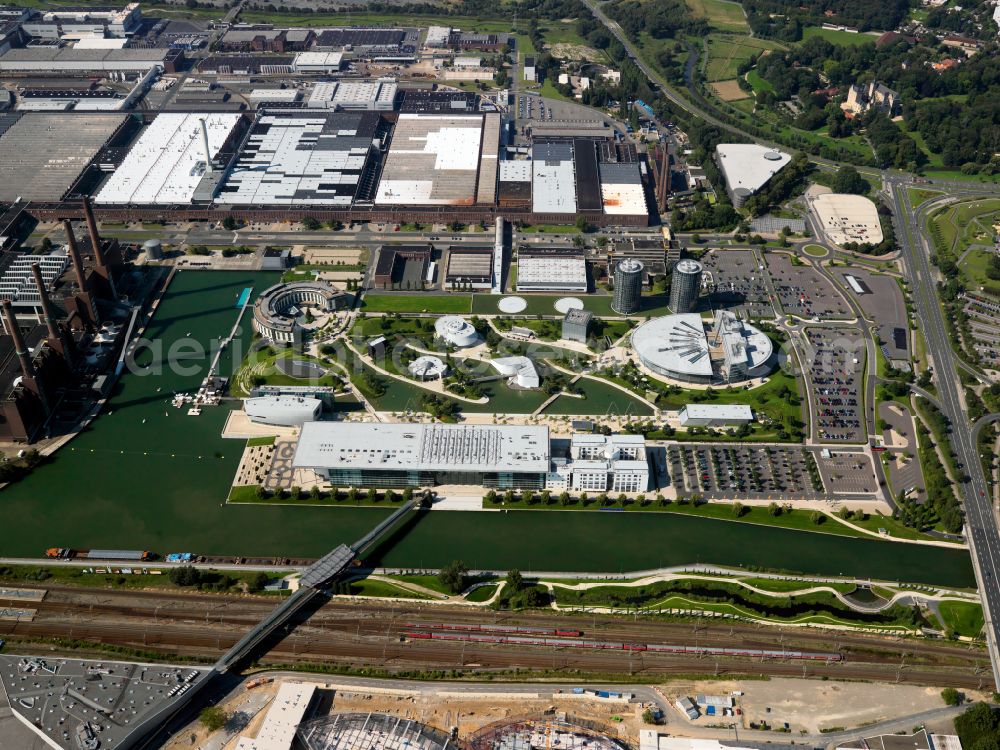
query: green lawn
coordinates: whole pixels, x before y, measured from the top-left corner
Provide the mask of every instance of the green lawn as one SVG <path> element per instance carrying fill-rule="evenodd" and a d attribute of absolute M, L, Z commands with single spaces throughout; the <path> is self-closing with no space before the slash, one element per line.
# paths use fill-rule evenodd
<path fill-rule="evenodd" d="M 973 248 L 967 253 L 960 266 L 965 272 L 971 284 L 977 289 L 982 288 L 987 294 L 1000 295 L 1000 282 L 989 278 L 987 274 L 987 270 L 995 256 L 993 252 Z"/>
<path fill-rule="evenodd" d="M 364 297 L 363 310 L 367 312 L 434 313 L 447 313 L 466 314 L 471 311 L 472 295 L 459 293 L 453 294 L 438 294 L 420 293 L 401 295 L 366 293 Z"/>
<path fill-rule="evenodd" d="M 945 627 L 951 630 L 960 636 L 975 637 L 979 635 L 984 625 L 984 618 L 982 605 L 970 602 L 963 602 L 948 601 L 940 603 L 939 608 Z"/>
<path fill-rule="evenodd" d="M 275 439 L 274 435 L 269 437 L 257 437 L 248 439 L 247 443 L 247 447 L 264 446 L 274 445 Z"/>
<path fill-rule="evenodd" d="M 470 602 L 482 603 L 488 601 L 493 597 L 497 590 L 499 584 L 494 584 L 492 585 L 484 585 L 477 588 L 468 594 L 465 599 Z"/>
<path fill-rule="evenodd" d="M 350 583 L 350 595 L 386 598 L 399 598 L 425 600 L 430 597 L 402 587 L 397 586 L 387 581 L 364 579 Z"/>
<path fill-rule="evenodd" d="M 873 35 L 843 31 L 818 27 L 806 27 L 803 31 L 803 42 L 814 37 L 820 37 L 831 43 L 836 45 L 855 46 L 869 43 L 874 44 L 877 37 Z"/>
<path fill-rule="evenodd" d="M 706 19 L 712 27 L 722 31 L 747 32 L 749 28 L 741 4 L 729 0 L 685 0 L 693 16 Z"/>
<path fill-rule="evenodd" d="M 738 67 L 747 60 L 757 55 L 763 50 L 781 48 L 781 44 L 746 36 L 742 36 L 722 34 L 709 34 L 705 41 L 705 50 L 707 54 L 707 60 L 705 66 L 705 80 L 710 82 L 732 79 L 738 77 Z"/>
<path fill-rule="evenodd" d="M 571 294 L 563 295 L 512 293 L 510 295 L 523 297 L 527 303 L 527 307 L 520 315 L 542 315 L 562 318 L 563 314 L 558 312 L 554 306 L 555 302 L 566 296 L 579 298 L 583 303 L 585 308 L 598 317 L 622 317 L 611 308 L 613 297 L 609 294 Z M 667 314 L 668 298 L 664 295 L 649 295 L 642 298 L 642 310 L 632 317 L 646 317 Z M 501 314 L 497 306 L 501 297 L 497 295 L 477 294 L 472 299 L 472 313 L 483 315 L 494 315 Z"/>
<path fill-rule="evenodd" d="M 765 92 L 773 92 L 774 88 L 771 83 L 760 76 L 756 69 L 752 69 L 747 74 L 746 79 L 754 91 L 756 93 Z"/>
<path fill-rule="evenodd" d="M 811 244 L 805 246 L 803 250 L 805 254 L 814 257 L 824 257 L 828 252 L 826 248 L 818 245 Z"/>
<path fill-rule="evenodd" d="M 809 589 L 818 586 L 824 586 L 842 593 L 849 593 L 856 588 L 854 583 L 815 581 L 809 581 L 763 578 L 743 578 L 739 581 L 756 588 L 779 593 Z"/>

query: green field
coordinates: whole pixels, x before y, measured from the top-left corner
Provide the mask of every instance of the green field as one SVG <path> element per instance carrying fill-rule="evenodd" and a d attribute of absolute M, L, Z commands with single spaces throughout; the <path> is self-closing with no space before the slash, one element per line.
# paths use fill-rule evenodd
<path fill-rule="evenodd" d="M 747 36 L 720 34 L 708 34 L 705 40 L 705 50 L 707 57 L 705 64 L 705 80 L 710 82 L 734 79 L 738 76 L 738 67 L 747 60 L 758 55 L 764 50 L 781 48 L 781 44 Z"/>
<path fill-rule="evenodd" d="M 869 34 L 855 33 L 831 29 L 826 29 L 819 27 L 806 27 L 803 31 L 803 42 L 814 37 L 820 37 L 834 45 L 855 46 L 870 43 L 874 44 L 877 37 Z"/>
<path fill-rule="evenodd" d="M 756 69 L 752 69 L 747 74 L 746 79 L 755 93 L 768 92 L 773 92 L 774 88 L 771 83 L 760 76 Z"/>
<path fill-rule="evenodd" d="M 823 257 L 828 254 L 827 249 L 821 246 L 810 244 L 803 247 L 803 252 L 807 255 L 814 257 Z"/>
<path fill-rule="evenodd" d="M 527 303 L 526 309 L 516 315 L 542 315 L 562 318 L 563 314 L 558 312 L 553 305 L 564 297 L 575 297 L 581 300 L 585 308 L 598 317 L 622 317 L 610 307 L 614 297 L 609 294 L 573 294 L 561 295 L 512 293 L 506 296 L 519 296 L 525 299 Z M 668 312 L 668 300 L 666 295 L 649 295 L 642 298 L 642 309 L 634 317 L 660 316 Z M 496 307 L 502 297 L 496 295 L 478 294 L 473 296 L 472 309 L 473 314 L 488 315 L 504 314 Z"/>
<path fill-rule="evenodd" d="M 362 309 L 366 312 L 437 313 L 444 313 L 466 314 L 471 311 L 471 303 L 472 297 L 468 294 L 443 294 L 421 293 L 393 295 L 389 294 L 365 293 Z"/>
<path fill-rule="evenodd" d="M 945 601 L 940 603 L 939 610 L 945 627 L 951 630 L 957 635 L 973 638 L 979 636 L 984 626 L 984 618 L 982 605 L 970 602 Z"/>
<path fill-rule="evenodd" d="M 686 0 L 693 16 L 706 19 L 711 26 L 721 31 L 734 32 L 747 32 L 749 28 L 741 4 L 728 0 Z"/>

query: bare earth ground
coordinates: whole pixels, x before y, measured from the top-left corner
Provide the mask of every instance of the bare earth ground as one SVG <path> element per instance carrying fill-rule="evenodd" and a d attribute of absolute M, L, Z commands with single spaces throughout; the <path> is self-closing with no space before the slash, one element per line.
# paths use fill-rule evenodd
<path fill-rule="evenodd" d="M 714 82 L 710 84 L 712 88 L 720 99 L 724 101 L 734 101 L 749 98 L 749 94 L 740 88 L 737 79 L 732 79 L 728 80 Z"/>
<path fill-rule="evenodd" d="M 557 43 L 550 46 L 550 49 L 553 56 L 563 59 L 578 60 L 585 60 L 593 62 L 600 62 L 605 60 L 602 54 L 597 50 L 588 46 L 568 43 Z"/>

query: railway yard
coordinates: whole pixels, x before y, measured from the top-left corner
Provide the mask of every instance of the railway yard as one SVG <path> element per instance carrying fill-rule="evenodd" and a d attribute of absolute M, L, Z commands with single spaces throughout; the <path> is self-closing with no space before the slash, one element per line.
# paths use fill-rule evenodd
<path fill-rule="evenodd" d="M 319 665 L 342 668 L 361 667 L 390 674 L 421 674 L 440 669 L 469 674 L 531 670 L 552 676 L 580 674 L 631 674 L 652 681 L 671 675 L 755 675 L 833 678 L 980 689 L 990 682 L 988 656 L 981 646 L 794 627 L 770 628 L 705 619 L 680 622 L 580 614 L 475 612 L 463 607 L 333 597 L 314 608 L 270 646 L 260 665 Z M 84 591 L 70 587 L 48 587 L 29 621 L 0 621 L 0 634 L 11 650 L 28 652 L 46 643 L 46 650 L 101 654 L 100 646 L 80 646 L 82 640 L 147 659 L 207 661 L 216 659 L 274 607 L 274 597 L 111 590 Z"/>

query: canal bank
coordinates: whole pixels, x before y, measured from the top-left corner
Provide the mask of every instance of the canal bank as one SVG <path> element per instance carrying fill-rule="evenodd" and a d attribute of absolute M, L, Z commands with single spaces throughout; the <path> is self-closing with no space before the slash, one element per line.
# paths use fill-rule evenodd
<path fill-rule="evenodd" d="M 105 412 L 92 425 L 32 475 L 0 492 L 0 556 L 37 558 L 49 547 L 149 549 L 161 553 L 184 551 L 217 555 L 319 557 L 341 542 L 355 541 L 390 512 L 382 509 L 314 508 L 223 504 L 244 444 L 219 438 L 230 406 L 207 407 L 195 418 L 169 405 L 173 393 L 195 391 L 213 356 L 212 341 L 227 338 L 238 313 L 237 300 L 247 286 L 259 292 L 278 280 L 275 273 L 184 271 L 175 276 L 144 336 L 160 345 L 137 356 L 141 367 L 122 376 Z M 422 515 L 375 552 L 367 562 L 392 567 L 436 567 L 460 558 L 472 567 L 620 572 L 694 563 L 762 567 L 825 575 L 852 575 L 962 587 L 974 585 L 967 552 L 777 529 L 701 518 L 619 513 L 431 513 Z M 220 371 L 228 376 L 252 337 L 247 322 L 220 360 Z"/>

